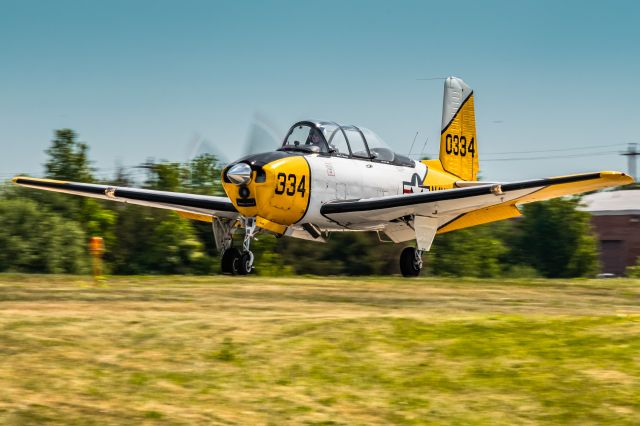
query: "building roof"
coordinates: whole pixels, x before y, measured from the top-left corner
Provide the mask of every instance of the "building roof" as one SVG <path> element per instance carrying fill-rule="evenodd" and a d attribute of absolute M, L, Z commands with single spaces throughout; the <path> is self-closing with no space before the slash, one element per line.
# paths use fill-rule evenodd
<path fill-rule="evenodd" d="M 640 214 L 640 190 L 621 190 L 619 191 L 613 191 L 601 192 L 585 195 L 582 199 L 583 206 L 578 210 L 586 211 L 594 215 L 621 215 Z"/>

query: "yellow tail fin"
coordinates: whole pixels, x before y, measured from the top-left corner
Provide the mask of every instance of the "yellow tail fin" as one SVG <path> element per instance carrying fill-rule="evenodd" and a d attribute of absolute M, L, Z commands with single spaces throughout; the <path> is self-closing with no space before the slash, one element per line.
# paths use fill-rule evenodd
<path fill-rule="evenodd" d="M 478 147 L 476 133 L 473 90 L 460 79 L 455 77 L 448 77 L 445 82 L 444 93 L 440 153 L 439 157 L 444 170 L 465 180 L 475 181 L 479 170 Z"/>

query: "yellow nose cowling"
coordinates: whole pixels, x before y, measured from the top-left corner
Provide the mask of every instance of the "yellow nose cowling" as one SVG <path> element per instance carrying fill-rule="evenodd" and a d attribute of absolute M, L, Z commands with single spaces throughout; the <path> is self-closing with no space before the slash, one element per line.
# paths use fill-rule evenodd
<path fill-rule="evenodd" d="M 233 183 L 227 179 L 223 179 L 223 186 L 226 193 L 240 214 L 246 217 L 257 217 L 258 226 L 268 229 L 279 234 L 285 233 L 286 227 L 299 221 L 304 217 L 309 205 L 311 176 L 308 161 L 302 156 L 291 156 L 275 160 L 260 167 L 252 167 L 251 181 L 247 184 L 241 185 Z"/>

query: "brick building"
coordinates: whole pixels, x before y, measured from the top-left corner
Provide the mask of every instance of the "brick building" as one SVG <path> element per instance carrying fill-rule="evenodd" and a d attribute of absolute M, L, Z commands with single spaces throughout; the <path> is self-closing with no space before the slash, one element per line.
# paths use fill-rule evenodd
<path fill-rule="evenodd" d="M 582 200 L 584 205 L 581 210 L 589 212 L 592 216 L 592 223 L 598 237 L 600 250 L 600 257 L 603 273 L 611 273 L 618 276 L 623 275 L 627 266 L 635 265 L 640 253 L 640 190 L 623 190 L 594 193 L 584 196 Z"/>

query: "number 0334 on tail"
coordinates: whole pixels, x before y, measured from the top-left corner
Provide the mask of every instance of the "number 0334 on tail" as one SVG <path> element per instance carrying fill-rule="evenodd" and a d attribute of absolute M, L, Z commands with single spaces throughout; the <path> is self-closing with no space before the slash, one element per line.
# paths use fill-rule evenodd
<path fill-rule="evenodd" d="M 221 256 L 221 271 L 230 274 L 247 274 L 252 271 L 254 259 L 250 246 L 255 236 L 264 233 L 323 242 L 332 231 L 376 232 L 395 243 L 416 242 L 403 250 L 399 260 L 403 276 L 417 276 L 422 268 L 422 253 L 429 250 L 436 234 L 519 216 L 519 205 L 552 198 L 631 183 L 632 179 L 624 173 L 607 171 L 512 182 L 478 182 L 479 154 L 476 132 L 473 91 L 460 78 L 450 77 L 445 80 L 439 160 L 415 161 L 392 150 L 369 129 L 327 121 L 308 120 L 295 123 L 287 133 L 281 147 L 275 151 L 247 156 L 227 166 L 222 172 L 222 184 L 228 197 L 209 196 L 23 177 L 13 178 L 16 185 L 172 210 L 187 218 L 211 222 L 216 244 Z M 245 233 L 241 247 L 234 247 L 232 235 L 242 229 Z"/>

